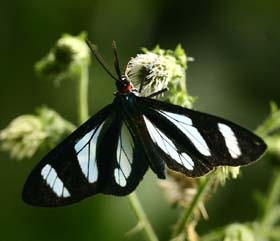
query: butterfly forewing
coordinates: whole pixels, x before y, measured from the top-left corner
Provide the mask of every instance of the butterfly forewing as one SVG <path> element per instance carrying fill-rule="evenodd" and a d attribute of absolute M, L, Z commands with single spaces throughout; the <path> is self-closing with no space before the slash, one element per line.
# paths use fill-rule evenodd
<path fill-rule="evenodd" d="M 132 134 L 133 128 L 126 123 L 124 116 L 114 105 L 106 107 L 80 127 L 53 150 L 37 165 L 30 175 L 24 187 L 23 196 L 24 201 L 32 205 L 39 206 L 61 206 L 70 204 L 81 200 L 88 196 L 98 193 L 103 193 L 117 195 L 125 195 L 133 191 L 142 179 L 149 166 L 145 153 L 139 140 L 137 140 L 137 134 Z"/>
<path fill-rule="evenodd" d="M 110 125 L 109 121 L 113 111 L 112 105 L 109 105 L 86 122 L 43 158 L 31 173 L 24 187 L 23 194 L 23 200 L 30 204 L 38 206 L 58 206 L 70 204 L 78 201 L 92 194 L 100 192 L 103 187 L 103 183 L 99 182 L 100 176 L 104 170 L 100 169 L 96 155 L 96 150 L 100 148 L 98 143 L 101 136 L 106 134 L 106 126 Z"/>
<path fill-rule="evenodd" d="M 151 137 L 159 150 L 165 158 L 165 162 L 170 168 L 184 173 L 189 176 L 200 176 L 208 172 L 217 166 L 224 165 L 235 166 L 247 164 L 257 159 L 265 150 L 266 146 L 262 139 L 258 137 L 249 131 L 233 123 L 223 119 L 199 112 L 155 100 L 138 97 L 138 103 L 145 116 L 145 122 Z"/>

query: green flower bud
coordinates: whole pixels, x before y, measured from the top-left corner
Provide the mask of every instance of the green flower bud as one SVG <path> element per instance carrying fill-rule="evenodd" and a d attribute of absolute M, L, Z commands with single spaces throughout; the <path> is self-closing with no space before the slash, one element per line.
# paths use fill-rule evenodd
<path fill-rule="evenodd" d="M 90 51 L 88 47 L 85 42 L 86 36 L 87 34 L 83 33 L 78 36 L 72 36 L 68 34 L 64 34 L 55 44 L 50 51 L 46 56 L 36 63 L 35 67 L 36 71 L 40 76 L 49 79 L 54 80 L 56 84 L 65 79 L 76 78 L 79 73 L 81 64 L 85 65 L 89 65 L 90 61 Z"/>

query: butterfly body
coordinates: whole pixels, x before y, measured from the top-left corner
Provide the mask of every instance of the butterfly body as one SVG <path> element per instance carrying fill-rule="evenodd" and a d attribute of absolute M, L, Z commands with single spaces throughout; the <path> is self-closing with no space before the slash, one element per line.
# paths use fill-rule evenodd
<path fill-rule="evenodd" d="M 124 123 L 128 128 L 130 132 L 133 136 L 135 142 L 139 142 L 139 144 L 145 157 L 144 161 L 148 161 L 149 165 L 159 178 L 166 178 L 165 171 L 164 162 L 160 156 L 159 156 L 157 151 L 149 135 L 143 116 L 143 110 L 142 112 L 138 105 L 138 100 L 137 91 L 133 90 L 121 95 L 115 97 L 114 103 L 116 104 L 116 109 L 119 109 L 122 116 L 121 117 L 124 121 Z"/>
<path fill-rule="evenodd" d="M 119 74 L 116 80 L 117 91 L 113 103 L 106 106 L 82 125 L 42 159 L 32 171 L 25 184 L 23 192 L 23 200 L 31 205 L 52 207 L 63 206 L 75 203 L 89 196 L 100 193 L 109 194 L 120 196 L 128 194 L 134 190 L 142 179 L 149 166 L 159 178 L 165 178 L 166 167 L 192 177 L 202 176 L 218 166 L 225 165 L 236 166 L 249 164 L 261 156 L 267 147 L 262 139 L 251 132 L 231 122 L 224 119 L 163 102 L 147 97 L 140 97 L 127 77 Z M 117 68 L 117 73 L 121 72 Z"/>

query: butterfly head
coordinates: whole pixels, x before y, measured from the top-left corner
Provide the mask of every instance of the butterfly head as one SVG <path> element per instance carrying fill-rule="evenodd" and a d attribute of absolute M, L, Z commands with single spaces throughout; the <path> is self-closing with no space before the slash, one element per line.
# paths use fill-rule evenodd
<path fill-rule="evenodd" d="M 120 80 L 116 82 L 116 85 L 118 90 L 117 94 L 125 94 L 129 92 L 131 92 L 135 90 L 132 83 L 130 81 L 128 77 L 129 76 L 123 75 L 120 78 Z"/>
<path fill-rule="evenodd" d="M 97 60 L 104 69 L 116 82 L 117 91 L 114 95 L 121 95 L 133 92 L 134 92 L 136 95 L 138 91 L 133 87 L 133 85 L 126 74 L 121 74 L 120 66 L 116 43 L 114 40 L 112 46 L 113 47 L 115 59 L 114 64 L 116 75 L 109 69 L 106 63 L 98 52 L 95 46 L 91 44 L 89 40 L 86 40 L 86 42 L 91 51 Z"/>

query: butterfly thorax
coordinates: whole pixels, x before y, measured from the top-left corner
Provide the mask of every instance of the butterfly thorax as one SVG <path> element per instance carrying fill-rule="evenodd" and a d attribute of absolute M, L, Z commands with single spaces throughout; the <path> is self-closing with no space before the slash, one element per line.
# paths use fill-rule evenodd
<path fill-rule="evenodd" d="M 127 76 L 123 75 L 119 81 L 117 81 L 116 85 L 118 90 L 116 94 L 117 95 L 121 95 L 126 94 L 133 91 L 134 90 L 135 90 L 133 85 L 130 81 Z"/>

